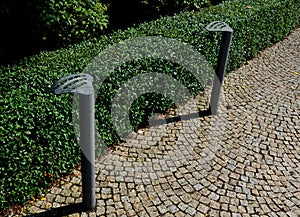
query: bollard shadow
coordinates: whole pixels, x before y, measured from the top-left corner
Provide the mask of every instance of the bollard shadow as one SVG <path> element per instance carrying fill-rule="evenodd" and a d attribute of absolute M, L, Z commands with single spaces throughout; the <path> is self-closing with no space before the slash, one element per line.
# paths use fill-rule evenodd
<path fill-rule="evenodd" d="M 40 213 L 27 215 L 27 217 L 61 217 L 71 215 L 71 214 L 85 212 L 90 211 L 92 211 L 86 208 L 85 208 L 83 203 L 75 203 L 77 204 L 72 204 L 61 207 L 51 209 Z"/>
<path fill-rule="evenodd" d="M 184 120 L 187 120 L 196 119 L 200 117 L 204 117 L 212 115 L 211 114 L 211 110 L 209 109 L 185 115 L 178 116 L 170 118 L 162 119 L 157 119 L 151 120 L 151 126 L 155 126 L 167 124 L 177 122 Z"/>

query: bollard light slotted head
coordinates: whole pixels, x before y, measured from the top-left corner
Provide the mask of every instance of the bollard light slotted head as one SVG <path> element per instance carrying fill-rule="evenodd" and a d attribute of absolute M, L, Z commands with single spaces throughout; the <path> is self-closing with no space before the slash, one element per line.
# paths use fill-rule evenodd
<path fill-rule="evenodd" d="M 73 74 L 65 77 L 59 80 L 52 85 L 50 89 L 54 94 L 58 95 L 66 93 L 77 93 L 85 95 L 89 95 L 94 93 L 92 82 L 93 82 L 93 78 L 91 75 L 82 73 L 80 74 Z"/>
<path fill-rule="evenodd" d="M 233 29 L 227 24 L 223 22 L 219 21 L 216 21 L 212 22 L 206 26 L 206 30 L 210 32 L 233 32 Z"/>

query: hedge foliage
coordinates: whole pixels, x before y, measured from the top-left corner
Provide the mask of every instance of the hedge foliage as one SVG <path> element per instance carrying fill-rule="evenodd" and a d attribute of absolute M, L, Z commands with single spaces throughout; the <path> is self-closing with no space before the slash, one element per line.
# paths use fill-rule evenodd
<path fill-rule="evenodd" d="M 234 30 L 233 38 L 228 66 L 228 71 L 240 66 L 244 62 L 252 58 L 262 49 L 286 37 L 292 29 L 300 26 L 300 0 L 247 0 L 243 1 L 229 1 L 213 7 L 194 12 L 189 12 L 170 17 L 166 17 L 125 30 L 116 32 L 108 36 L 103 36 L 94 41 L 88 41 L 52 52 L 44 52 L 21 61 L 18 64 L 0 67 L 0 139 L 1 143 L 0 150 L 0 208 L 6 208 L 15 203 L 24 203 L 36 193 L 40 193 L 53 180 L 68 172 L 78 163 L 80 149 L 76 142 L 74 134 L 71 115 L 72 95 L 55 96 L 49 92 L 49 87 L 57 80 L 69 74 L 81 73 L 92 58 L 109 46 L 137 36 L 162 36 L 179 40 L 188 44 L 205 56 L 212 66 L 216 64 L 220 38 L 218 33 L 209 33 L 205 30 L 205 26 L 214 20 L 220 20 L 229 24 Z M 98 127 L 103 140 L 108 144 L 114 144 L 119 141 L 119 137 L 115 134 L 110 115 L 110 103 L 113 95 L 125 81 L 141 72 L 163 72 L 178 78 L 195 94 L 203 88 L 184 68 L 169 61 L 153 58 L 147 58 L 129 62 L 116 69 L 100 88 L 97 100 L 96 116 L 98 120 Z M 132 124 L 136 126 L 153 112 L 164 110 L 173 103 L 169 100 L 162 101 L 162 95 L 152 94 L 147 94 L 138 99 L 131 107 Z M 211 75 L 207 75 L 204 79 L 210 79 Z"/>

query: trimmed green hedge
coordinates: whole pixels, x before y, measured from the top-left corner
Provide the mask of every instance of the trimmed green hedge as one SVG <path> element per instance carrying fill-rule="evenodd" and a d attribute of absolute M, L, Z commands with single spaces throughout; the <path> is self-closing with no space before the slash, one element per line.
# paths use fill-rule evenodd
<path fill-rule="evenodd" d="M 0 139 L 1 143 L 0 150 L 0 208 L 6 208 L 15 203 L 23 204 L 36 193 L 40 193 L 53 180 L 70 171 L 79 161 L 79 148 L 74 137 L 71 113 L 72 95 L 55 96 L 49 92 L 49 88 L 55 81 L 69 74 L 80 73 L 93 57 L 110 45 L 121 42 L 126 39 L 141 36 L 154 36 L 158 35 L 177 39 L 187 43 L 202 53 L 214 67 L 217 60 L 218 43 L 221 41 L 218 33 L 208 33 L 204 27 L 212 21 L 219 20 L 226 22 L 234 29 L 234 33 L 228 66 L 228 71 L 240 66 L 244 62 L 252 58 L 262 49 L 286 37 L 292 29 L 300 26 L 300 0 L 246 0 L 244 1 L 229 1 L 213 7 L 194 12 L 183 13 L 172 17 L 167 17 L 132 28 L 125 31 L 119 31 L 109 36 L 103 36 L 95 41 L 89 41 L 52 52 L 45 52 L 25 59 L 15 65 L 0 68 Z M 173 63 L 153 58 L 127 63 L 115 70 L 109 78 L 101 87 L 98 99 L 96 115 L 99 122 L 98 126 L 103 139 L 108 144 L 118 143 L 119 139 L 114 132 L 110 118 L 110 99 L 124 80 L 138 74 L 142 71 L 147 72 L 155 71 L 160 72 L 166 72 L 173 76 L 180 75 L 186 75 L 181 81 L 185 81 L 188 88 L 195 94 L 203 88 L 193 77 L 187 74 L 185 69 Z M 166 109 L 173 103 L 168 100 L 162 101 L 160 95 L 146 95 L 135 102 L 131 109 L 132 123 L 136 126 L 153 112 Z"/>

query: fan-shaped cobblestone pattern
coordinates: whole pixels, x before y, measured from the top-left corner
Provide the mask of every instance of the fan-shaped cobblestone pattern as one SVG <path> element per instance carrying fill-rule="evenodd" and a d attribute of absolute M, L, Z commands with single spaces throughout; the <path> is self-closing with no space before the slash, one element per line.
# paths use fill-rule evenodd
<path fill-rule="evenodd" d="M 70 214 L 70 216 L 153 216 L 212 216 L 253 217 L 300 216 L 300 50 L 300 29 L 296 29 L 287 39 L 261 52 L 257 57 L 238 69 L 228 74 L 225 80 L 219 114 L 215 116 L 197 117 L 197 108 L 202 110 L 208 106 L 209 91 L 200 95 L 183 107 L 170 112 L 168 124 L 159 124 L 141 131 L 113 149 L 108 149 L 98 160 L 96 165 L 97 171 L 97 206 L 94 211 Z M 74 174 L 68 177 L 58 186 L 52 187 L 42 200 L 33 201 L 25 207 L 23 215 L 44 212 L 43 216 L 50 216 L 56 213 L 55 207 L 81 202 L 81 187 L 80 172 L 74 169 Z M 181 121 L 171 121 L 180 114 Z"/>

